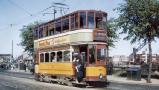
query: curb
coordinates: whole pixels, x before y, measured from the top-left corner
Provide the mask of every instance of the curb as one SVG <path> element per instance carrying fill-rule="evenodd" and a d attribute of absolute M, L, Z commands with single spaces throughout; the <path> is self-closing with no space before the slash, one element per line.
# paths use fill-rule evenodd
<path fill-rule="evenodd" d="M 149 86 L 155 86 L 159 87 L 159 84 L 146 83 L 141 83 L 129 82 L 125 82 L 112 80 L 108 80 L 108 82 L 113 83 L 125 84 L 134 85 L 141 85 L 146 86 L 144 85 Z"/>
<path fill-rule="evenodd" d="M 21 73 L 32 74 L 30 72 L 26 72 L 22 70 L 7 70 L 7 72 L 10 72 Z"/>

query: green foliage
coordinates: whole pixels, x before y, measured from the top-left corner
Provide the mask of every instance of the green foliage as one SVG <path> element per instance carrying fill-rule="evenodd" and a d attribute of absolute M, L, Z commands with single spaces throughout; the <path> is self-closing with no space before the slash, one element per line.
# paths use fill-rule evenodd
<path fill-rule="evenodd" d="M 37 24 L 35 23 L 33 24 L 31 24 L 22 28 L 21 31 L 21 35 L 20 35 L 22 39 L 21 43 L 19 44 L 25 48 L 23 49 L 31 55 L 33 55 L 33 49 L 34 51 L 33 44 L 34 46 L 33 37 L 33 27 Z"/>
<path fill-rule="evenodd" d="M 115 27 L 116 24 L 113 18 L 109 19 L 111 20 L 108 20 L 107 24 L 107 28 L 108 40 L 108 46 L 113 47 L 115 47 L 114 42 L 117 42 L 118 37 L 119 38 L 117 34 L 117 29 Z"/>
<path fill-rule="evenodd" d="M 145 44 L 149 38 L 151 42 L 152 41 L 155 40 L 156 37 L 159 37 L 159 1 L 157 0 L 123 0 L 125 1 L 124 4 L 121 4 L 120 7 L 116 8 L 116 9 L 120 14 L 118 19 L 117 20 L 117 25 L 119 29 L 122 29 L 122 32 L 120 33 L 125 33 L 128 35 L 123 39 L 127 40 L 131 40 L 131 43 L 134 43 L 138 41 L 143 41 Z"/>
<path fill-rule="evenodd" d="M 131 40 L 131 43 L 133 43 L 141 41 L 145 44 L 148 43 L 149 53 L 149 69 L 147 81 L 149 84 L 151 81 L 151 76 L 152 62 L 151 64 L 152 59 L 152 55 L 151 42 L 155 40 L 155 38 L 159 38 L 159 0 L 124 0 L 125 2 L 126 3 L 119 5 L 121 6 L 116 9 L 120 14 L 119 17 L 117 20 L 117 24 L 118 28 L 122 29 L 122 32 L 120 33 L 125 33 L 128 35 L 123 39 L 127 40 Z"/>

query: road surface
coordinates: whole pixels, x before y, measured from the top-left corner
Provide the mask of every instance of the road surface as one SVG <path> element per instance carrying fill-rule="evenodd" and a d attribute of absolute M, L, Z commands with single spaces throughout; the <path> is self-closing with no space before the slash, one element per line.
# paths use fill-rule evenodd
<path fill-rule="evenodd" d="M 34 80 L 34 76 L 29 73 L 23 72 L 4 71 L 0 71 L 0 90 L 159 90 L 159 86 L 143 85 L 125 84 L 121 83 L 117 83 L 113 82 L 108 84 L 107 87 L 86 87 L 88 88 L 74 87 L 67 86 L 56 84 L 51 83 L 39 82 Z"/>
<path fill-rule="evenodd" d="M 109 90 L 111 89 L 99 88 L 89 87 L 85 88 L 73 87 L 61 85 L 58 84 L 48 83 L 35 81 L 33 75 L 32 75 L 29 73 L 24 72 L 20 72 L 4 71 L 0 71 L 0 90 Z"/>

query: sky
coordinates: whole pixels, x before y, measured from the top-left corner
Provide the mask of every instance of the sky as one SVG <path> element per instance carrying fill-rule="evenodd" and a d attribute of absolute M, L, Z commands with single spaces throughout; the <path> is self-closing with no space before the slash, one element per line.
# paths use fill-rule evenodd
<path fill-rule="evenodd" d="M 15 57 L 16 57 L 21 54 L 24 50 L 23 49 L 19 44 L 21 40 L 20 33 L 20 29 L 25 26 L 36 21 L 47 21 L 53 19 L 53 15 L 51 14 L 45 14 L 44 16 L 44 13 L 51 13 L 52 11 L 51 9 L 40 13 L 38 13 L 46 8 L 47 8 L 53 4 L 53 2 L 62 2 L 68 5 L 69 6 L 69 10 L 66 12 L 69 13 L 78 10 L 92 10 L 92 9 L 96 10 L 100 10 L 104 11 L 108 13 L 108 19 L 112 18 L 116 18 L 118 17 L 118 13 L 112 10 L 117 7 L 118 7 L 120 3 L 123 3 L 123 0 L 0 0 L 0 54 L 9 53 L 11 53 L 12 49 L 11 47 L 12 41 L 13 39 L 13 44 L 14 50 L 13 48 L 14 56 Z M 131 52 L 132 54 L 132 49 L 133 47 L 137 47 L 139 43 L 132 45 L 127 41 L 122 40 L 122 39 L 124 36 L 125 35 L 120 35 L 120 39 L 114 44 L 117 45 L 113 48 L 110 48 L 110 54 L 111 56 L 116 55 L 126 55 L 128 56 Z M 153 53 L 157 53 L 159 52 L 159 48 L 157 48 L 159 44 L 159 43 L 153 43 L 152 45 Z M 57 14 L 56 17 L 60 16 L 60 14 Z M 144 50 L 148 46 L 145 46 Z M 159 41 L 158 39 L 157 42 Z"/>

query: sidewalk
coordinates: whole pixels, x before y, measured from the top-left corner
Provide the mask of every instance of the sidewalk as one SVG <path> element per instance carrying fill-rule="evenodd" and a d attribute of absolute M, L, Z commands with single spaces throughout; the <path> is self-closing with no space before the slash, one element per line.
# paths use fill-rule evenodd
<path fill-rule="evenodd" d="M 23 70 L 15 69 L 11 70 L 7 70 L 10 72 L 20 72 L 27 73 L 31 74 L 31 72 Z"/>
<path fill-rule="evenodd" d="M 159 79 L 151 79 L 152 83 L 147 83 L 145 79 L 142 78 L 141 81 L 128 80 L 127 77 L 121 77 L 113 75 L 109 75 L 107 76 L 108 82 L 122 83 L 129 84 L 134 84 L 147 85 L 153 85 L 151 86 L 155 85 L 153 86 L 159 86 Z"/>

